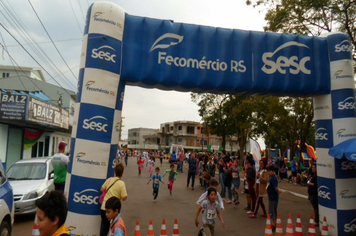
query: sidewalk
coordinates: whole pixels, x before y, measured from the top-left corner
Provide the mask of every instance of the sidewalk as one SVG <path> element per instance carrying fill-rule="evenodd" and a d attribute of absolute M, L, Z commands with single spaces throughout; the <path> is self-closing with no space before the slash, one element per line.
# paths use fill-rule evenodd
<path fill-rule="evenodd" d="M 298 185 L 294 185 L 288 181 L 286 180 L 281 180 L 279 183 L 279 188 L 281 189 L 282 193 L 286 193 L 291 194 L 298 197 L 306 199 L 308 199 L 308 193 L 307 195 L 308 188 L 307 186 L 303 186 L 299 184 Z"/>

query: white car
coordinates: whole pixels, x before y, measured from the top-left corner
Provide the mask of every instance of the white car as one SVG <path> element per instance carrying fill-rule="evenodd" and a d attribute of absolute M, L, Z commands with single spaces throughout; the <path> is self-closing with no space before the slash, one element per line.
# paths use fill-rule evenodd
<path fill-rule="evenodd" d="M 7 178 L 1 161 L 0 162 L 0 235 L 3 236 L 9 236 L 11 235 L 12 227 L 14 220 L 14 205 L 13 190 Z"/>
<path fill-rule="evenodd" d="M 34 213 L 36 212 L 36 208 L 35 201 L 40 198 L 46 193 L 54 190 L 54 184 L 53 180 L 54 174 L 51 157 L 44 158 L 34 158 L 21 160 L 16 162 L 8 169 L 7 174 L 10 183 L 13 188 L 14 195 L 15 209 L 15 215 Z"/>

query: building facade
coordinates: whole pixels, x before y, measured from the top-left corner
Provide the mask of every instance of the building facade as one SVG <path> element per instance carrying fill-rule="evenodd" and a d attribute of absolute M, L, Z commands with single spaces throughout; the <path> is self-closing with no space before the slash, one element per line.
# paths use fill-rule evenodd
<path fill-rule="evenodd" d="M 51 156 L 57 152 L 58 143 L 62 141 L 67 142 L 66 152 L 69 152 L 70 144 L 71 125 L 73 122 L 74 106 L 76 97 L 75 92 L 47 83 L 41 69 L 28 67 L 16 67 L 0 65 L 0 160 L 3 162 L 6 169 L 12 164 L 18 160 L 36 157 Z"/>
<path fill-rule="evenodd" d="M 163 150 L 168 154 L 171 150 L 172 145 L 182 145 L 185 151 L 221 151 L 221 137 L 210 133 L 201 123 L 193 121 L 175 121 L 173 122 L 168 122 L 160 124 L 159 130 L 153 129 L 135 128 L 137 129 L 129 129 L 128 144 L 128 148 L 133 149 L 152 149 L 154 150 L 158 149 Z M 234 137 L 227 142 L 226 149 L 230 152 L 236 152 L 238 148 L 237 138 Z M 142 132 L 146 130 L 149 132 L 144 133 Z"/>

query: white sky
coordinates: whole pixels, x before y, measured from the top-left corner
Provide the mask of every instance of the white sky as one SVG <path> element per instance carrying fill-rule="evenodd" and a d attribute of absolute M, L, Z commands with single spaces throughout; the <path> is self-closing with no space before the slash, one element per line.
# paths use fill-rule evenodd
<path fill-rule="evenodd" d="M 0 41 L 2 45 L 6 45 L 9 52 L 15 63 L 21 66 L 42 67 L 49 72 L 46 76 L 47 81 L 71 90 L 76 91 L 81 48 L 81 42 L 87 9 L 91 3 L 97 1 L 87 0 L 52 0 L 48 1 L 40 0 L 0 0 L 0 23 L 6 27 L 13 35 L 31 54 L 35 60 L 26 53 L 4 28 L 0 27 Z M 245 0 L 127 0 L 112 1 L 120 6 L 128 13 L 132 15 L 162 19 L 167 19 L 179 22 L 218 27 L 258 31 L 262 31 L 265 23 L 263 14 L 259 14 L 258 10 L 245 5 Z M 163 91 L 155 89 L 145 89 L 137 87 L 126 86 L 122 116 L 124 116 L 122 138 L 127 139 L 127 129 L 141 127 L 158 129 L 161 123 L 179 120 L 202 121 L 198 113 L 198 106 L 190 100 L 190 93 L 186 93 L 171 91 Z M 34 52 L 18 30 L 13 27 L 19 24 L 23 25 L 29 35 L 34 38 L 41 47 L 43 52 L 38 53 Z M 9 56 L 1 49 L 0 63 L 4 65 L 12 65 Z M 65 63 L 51 42 L 32 8 L 30 2 L 65 61 Z M 48 60 L 42 60 L 44 51 L 58 69 L 50 66 Z M 265 146 L 260 142 L 262 150 Z M 16 22 L 13 17 L 17 18 Z"/>

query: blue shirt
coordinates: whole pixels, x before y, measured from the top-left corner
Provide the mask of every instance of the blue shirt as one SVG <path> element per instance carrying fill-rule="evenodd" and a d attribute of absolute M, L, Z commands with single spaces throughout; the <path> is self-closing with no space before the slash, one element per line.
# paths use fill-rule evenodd
<path fill-rule="evenodd" d="M 159 173 L 159 175 L 154 174 L 151 178 L 153 182 L 153 187 L 155 188 L 159 188 L 159 182 L 162 181 L 162 177 Z"/>
<path fill-rule="evenodd" d="M 270 177 L 268 181 L 268 187 L 267 189 L 269 200 L 273 200 L 271 201 L 277 200 L 279 199 L 279 195 L 276 190 L 277 187 L 278 189 L 278 180 L 276 176 L 277 175 L 274 175 L 270 176 Z"/>
<path fill-rule="evenodd" d="M 296 165 L 297 162 L 293 160 L 291 163 L 291 171 L 293 172 L 297 172 Z"/>
<path fill-rule="evenodd" d="M 197 159 L 195 158 L 190 157 L 187 162 L 188 162 L 189 166 L 188 172 L 196 172 Z"/>

